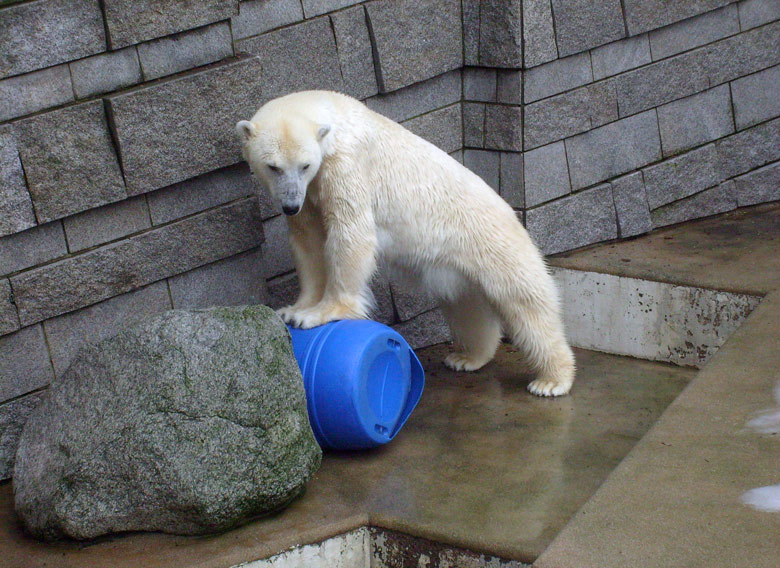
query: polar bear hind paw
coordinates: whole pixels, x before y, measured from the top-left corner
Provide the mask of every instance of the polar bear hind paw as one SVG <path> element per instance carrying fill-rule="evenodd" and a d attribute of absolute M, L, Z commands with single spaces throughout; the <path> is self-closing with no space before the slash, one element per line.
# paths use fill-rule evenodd
<path fill-rule="evenodd" d="M 565 395 L 571 390 L 571 384 L 566 384 L 547 379 L 540 379 L 533 380 L 527 387 L 532 394 L 545 397 L 553 397 Z"/>
<path fill-rule="evenodd" d="M 452 352 L 443 361 L 445 366 L 455 371 L 476 371 L 483 367 L 488 361 L 484 361 L 471 358 L 467 354 L 459 352 Z"/>

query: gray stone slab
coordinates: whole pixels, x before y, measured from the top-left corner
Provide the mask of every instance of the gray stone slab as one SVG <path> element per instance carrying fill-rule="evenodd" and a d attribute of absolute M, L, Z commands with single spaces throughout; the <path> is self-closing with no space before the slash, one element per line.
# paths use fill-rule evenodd
<path fill-rule="evenodd" d="M 465 147 L 480 148 L 484 148 L 485 112 L 485 105 L 480 103 L 475 103 L 463 102 L 463 142 Z"/>
<path fill-rule="evenodd" d="M 14 304 L 12 301 L 12 293 L 9 280 L 5 279 L 0 279 L 0 336 L 16 331 L 20 326 L 17 312 Z"/>
<path fill-rule="evenodd" d="M 653 60 L 659 60 L 712 42 L 740 32 L 740 28 L 737 8 L 737 4 L 731 4 L 724 7 L 650 32 L 649 39 Z"/>
<path fill-rule="evenodd" d="M 479 64 L 484 66 L 508 68 L 519 68 L 523 66 L 522 41 L 522 0 L 495 0 L 488 2 L 481 2 L 480 9 L 479 56 Z"/>
<path fill-rule="evenodd" d="M 47 385 L 53 380 L 54 376 L 48 350 L 41 325 L 36 325 L 24 328 L 11 334 L 0 337 L 0 351 L 3 355 L 0 359 L 0 400 L 4 401 L 27 393 Z"/>
<path fill-rule="evenodd" d="M 306 18 L 309 18 L 338 10 L 358 3 L 362 0 L 302 0 L 303 8 Z"/>
<path fill-rule="evenodd" d="M 522 87 L 523 81 L 523 70 L 499 70 L 497 75 L 496 94 L 496 101 L 502 103 L 519 105 L 523 103 L 523 91 Z"/>
<path fill-rule="evenodd" d="M 522 106 L 499 105 L 487 104 L 485 111 L 485 148 L 509 151 L 522 151 L 523 133 Z"/>
<path fill-rule="evenodd" d="M 0 241 L 0 275 L 8 274 L 44 263 L 67 254 L 66 242 L 61 221 L 56 221 L 3 237 Z"/>
<path fill-rule="evenodd" d="M 775 0 L 745 0 L 738 3 L 740 24 L 743 31 L 780 19 L 780 4 Z"/>
<path fill-rule="evenodd" d="M 70 73 L 67 65 L 61 65 L 18 76 L 0 80 L 0 121 L 4 121 L 63 104 L 74 100 L 74 96 Z"/>
<path fill-rule="evenodd" d="M 735 190 L 735 196 L 739 207 L 753 205 L 773 201 L 780 200 L 780 163 L 776 162 L 734 179 L 736 185 Z"/>
<path fill-rule="evenodd" d="M 75 256 L 11 277 L 11 282 L 23 326 L 78 309 L 157 281 L 236 254 L 257 247 L 263 240 L 262 225 L 255 200 L 245 200 L 226 206 Z"/>
<path fill-rule="evenodd" d="M 720 7 L 729 4 L 733 0 L 687 0 L 683 2 L 669 2 L 665 0 L 623 0 L 626 23 L 629 35 L 635 35 L 662 27 Z"/>
<path fill-rule="evenodd" d="M 425 312 L 435 309 L 439 305 L 424 289 L 418 288 L 414 281 L 408 276 L 401 271 L 393 271 L 390 275 L 389 279 L 392 296 L 398 317 L 402 321 L 407 321 Z"/>
<path fill-rule="evenodd" d="M 215 62 L 233 56 L 233 48 L 231 31 L 228 22 L 221 22 L 143 43 L 137 46 L 138 54 L 145 80 L 151 80 Z"/>
<path fill-rule="evenodd" d="M 145 198 L 141 196 L 124 200 L 117 203 L 89 210 L 84 212 L 64 219 L 63 224 L 70 252 L 76 252 L 102 244 L 149 228 L 151 224 Z"/>
<path fill-rule="evenodd" d="M 526 227 L 539 248 L 545 254 L 552 254 L 577 248 L 617 237 L 617 224 L 610 184 L 603 184 L 592 189 L 563 198 L 526 211 Z"/>
<path fill-rule="evenodd" d="M 523 48 L 524 64 L 527 69 L 553 60 L 558 57 L 552 11 L 550 0 L 522 0 L 523 35 L 524 43 Z"/>
<path fill-rule="evenodd" d="M 21 74 L 94 54 L 105 50 L 106 44 L 101 10 L 98 0 L 40 0 L 0 9 L 0 78 Z"/>
<path fill-rule="evenodd" d="M 524 176 L 523 157 L 522 153 L 504 152 L 500 152 L 500 195 L 514 208 L 525 208 L 524 185 Z"/>
<path fill-rule="evenodd" d="M 592 82 L 593 78 L 589 53 L 585 53 L 561 59 L 527 70 L 524 77 L 525 89 L 524 94 L 526 103 L 530 103 L 540 99 L 561 93 L 586 84 Z"/>
<path fill-rule="evenodd" d="M 746 172 L 755 168 L 780 159 L 780 119 L 776 119 L 723 138 L 715 143 L 718 154 L 718 171 L 721 179 L 726 179 Z"/>
<path fill-rule="evenodd" d="M 653 227 L 648 206 L 646 192 L 641 170 L 616 179 L 611 182 L 613 196 L 617 217 L 618 228 L 620 239 L 641 234 L 650 231 Z"/>
<path fill-rule="evenodd" d="M 475 173 L 497 192 L 499 192 L 500 184 L 500 152 L 485 150 L 465 149 L 463 155 L 463 165 Z"/>
<path fill-rule="evenodd" d="M 93 56 L 70 63 L 70 68 L 73 84 L 73 89 L 77 98 L 84 98 L 113 91 L 140 83 L 142 80 L 140 64 L 136 47 L 129 47 L 124 49 Z"/>
<path fill-rule="evenodd" d="M 721 181 L 717 171 L 717 153 L 714 145 L 711 144 L 672 159 L 666 160 L 658 164 L 645 168 L 643 172 L 649 207 L 653 210 L 661 206 L 694 194 L 716 185 Z"/>
<path fill-rule="evenodd" d="M 651 110 L 634 116 L 617 121 L 571 138 L 565 141 L 572 184 L 575 190 L 636 169 L 661 158 L 660 142 L 655 111 Z"/>
<path fill-rule="evenodd" d="M 277 276 L 288 273 L 295 270 L 295 265 L 291 247 L 289 241 L 287 220 L 283 214 L 263 221 L 263 228 L 265 236 L 265 242 L 262 247 L 263 251 L 263 277 L 266 279 L 271 279 Z"/>
<path fill-rule="evenodd" d="M 464 65 L 476 66 L 479 65 L 479 39 L 480 31 L 479 26 L 480 0 L 462 0 L 463 18 Z"/>
<path fill-rule="evenodd" d="M 705 64 L 708 73 L 712 79 L 713 85 L 733 80 L 746 75 L 780 64 L 780 42 L 776 40 L 780 34 L 780 20 L 722 40 L 701 48 L 706 55 Z"/>
<path fill-rule="evenodd" d="M 392 91 L 457 68 L 462 67 L 462 32 L 460 0 L 375 0 L 366 4 L 378 71 L 377 78 L 381 92 Z"/>
<path fill-rule="evenodd" d="M 201 72 L 161 82 L 109 97 L 108 102 L 127 184 L 128 194 L 135 195 L 172 184 L 240 161 L 240 149 L 232 126 L 239 120 L 251 117 L 262 103 L 269 98 L 262 75 L 262 65 L 259 58 L 248 58 L 218 66 Z"/>
<path fill-rule="evenodd" d="M 153 225 L 160 225 L 244 197 L 251 196 L 257 193 L 263 193 L 255 184 L 246 164 L 242 163 L 208 173 L 193 179 L 158 190 L 147 195 L 150 215 Z M 267 210 L 263 213 L 271 213 Z"/>
<path fill-rule="evenodd" d="M 564 143 L 561 141 L 524 152 L 525 207 L 532 207 L 568 194 L 571 190 Z"/>
<path fill-rule="evenodd" d="M 18 232 L 37 225 L 30 196 L 28 192 L 16 143 L 11 131 L 7 128 L 0 128 L 0 237 Z"/>
<path fill-rule="evenodd" d="M 56 377 L 60 377 L 66 371 L 79 349 L 89 344 L 95 343 L 110 337 L 150 316 L 172 308 L 170 296 L 165 282 L 159 282 L 109 299 L 91 306 L 47 320 L 43 324 L 51 353 L 51 357 Z"/>
<path fill-rule="evenodd" d="M 641 66 L 650 63 L 652 59 L 647 33 L 638 36 L 626 38 L 594 49 L 591 52 L 594 79 L 597 80 L 624 72 Z"/>
<path fill-rule="evenodd" d="M 36 408 L 43 394 L 42 392 L 37 392 L 4 404 L 0 406 L 0 481 L 12 477 L 16 451 L 23 427 L 32 411 Z"/>
<path fill-rule="evenodd" d="M 496 102 L 497 82 L 497 74 L 496 69 L 475 67 L 467 67 L 463 69 L 463 92 L 464 100 L 470 101 L 491 102 Z M 519 74 L 517 71 L 512 74 Z"/>
<path fill-rule="evenodd" d="M 299 286 L 297 274 L 290 273 L 285 275 L 272 279 L 267 282 L 268 297 L 267 304 L 271 308 L 276 309 L 293 304 L 296 300 L 299 293 Z"/>
<path fill-rule="evenodd" d="M 264 304 L 267 299 L 266 285 L 263 275 L 263 257 L 260 248 L 201 267 L 189 272 L 169 278 L 169 283 L 174 309 L 199 309 L 214 306 L 231 306 Z"/>
<path fill-rule="evenodd" d="M 736 80 L 731 83 L 731 91 L 733 99 L 736 127 L 740 130 L 780 115 L 780 65 L 779 65 Z"/>
<path fill-rule="evenodd" d="M 238 13 L 238 0 L 206 0 L 195 2 L 176 0 L 102 0 L 103 9 L 109 44 L 114 49 L 183 31 L 230 18 Z"/>
<path fill-rule="evenodd" d="M 626 35 L 621 4 L 621 0 L 552 0 L 559 57 L 563 57 L 617 40 Z"/>
<path fill-rule="evenodd" d="M 455 103 L 461 100 L 462 92 L 461 75 L 460 71 L 453 71 L 393 92 L 369 98 L 366 103 L 369 108 L 393 120 L 400 122 Z"/>
<path fill-rule="evenodd" d="M 617 119 L 618 115 L 617 97 L 614 80 L 605 80 L 527 105 L 524 114 L 525 128 L 524 132 L 526 148 L 531 148 L 587 131 Z"/>
<path fill-rule="evenodd" d="M 390 285 L 390 280 L 388 274 L 388 270 L 380 258 L 378 270 L 375 274 L 370 287 L 374 297 L 375 305 L 370 318 L 388 325 L 392 325 L 397 321 Z"/>
<path fill-rule="evenodd" d="M 108 203 L 126 198 L 124 183 L 110 135 L 102 101 L 98 100 L 50 112 L 24 120 L 16 125 L 18 147 L 38 221 L 43 223 Z"/>
<path fill-rule="evenodd" d="M 245 0 L 240 2 L 238 15 L 231 18 L 232 31 L 234 40 L 242 39 L 256 35 L 303 20 L 303 14 L 300 0 Z"/>
<path fill-rule="evenodd" d="M 365 11 L 360 5 L 331 15 L 336 41 L 338 55 L 346 93 L 361 100 L 378 93 L 378 89 L 371 42 Z"/>
<path fill-rule="evenodd" d="M 447 153 L 461 149 L 463 136 L 461 105 L 457 104 L 408 120 L 402 123 L 407 129 L 435 145 Z"/>
<path fill-rule="evenodd" d="M 737 207 L 737 201 L 733 192 L 734 181 L 729 181 L 714 187 L 700 192 L 652 211 L 651 217 L 655 228 L 730 211 Z"/>
<path fill-rule="evenodd" d="M 414 349 L 419 349 L 428 346 L 446 342 L 452 339 L 449 327 L 440 309 L 435 309 L 419 315 L 407 321 L 392 326 L 398 333 L 402 335 L 409 345 Z"/>
<path fill-rule="evenodd" d="M 722 85 L 707 91 L 663 105 L 657 109 L 660 132 L 664 156 L 674 155 L 688 149 L 731 134 L 734 130 L 730 92 L 728 85 Z"/>

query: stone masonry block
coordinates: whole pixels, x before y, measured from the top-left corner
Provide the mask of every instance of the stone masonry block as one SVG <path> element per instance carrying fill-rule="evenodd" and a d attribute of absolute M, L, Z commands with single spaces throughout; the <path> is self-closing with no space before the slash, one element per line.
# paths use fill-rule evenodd
<path fill-rule="evenodd" d="M 0 237 L 18 232 L 37 225 L 30 196 L 28 192 L 16 142 L 9 128 L 0 128 Z"/>
<path fill-rule="evenodd" d="M 498 193 L 500 186 L 500 156 L 499 152 L 483 150 L 465 149 L 463 157 L 463 165 L 476 174 Z"/>
<path fill-rule="evenodd" d="M 780 200 L 780 163 L 779 161 L 734 179 L 736 185 L 735 192 L 738 206 L 741 207 L 772 201 Z"/>
<path fill-rule="evenodd" d="M 479 65 L 479 44 L 480 26 L 479 22 L 480 8 L 481 0 L 462 0 L 463 18 L 464 65 L 473 66 Z"/>
<path fill-rule="evenodd" d="M 56 376 L 60 378 L 70 364 L 79 349 L 86 345 L 106 339 L 150 316 L 172 308 L 170 297 L 165 282 L 158 282 L 109 299 L 85 308 L 47 320 L 43 324 L 51 351 L 51 357 Z"/>
<path fill-rule="evenodd" d="M 500 152 L 500 195 L 514 208 L 525 208 L 524 185 L 524 176 L 523 157 L 522 153 Z"/>
<path fill-rule="evenodd" d="M 449 327 L 440 309 L 435 309 L 419 315 L 407 321 L 392 326 L 397 332 L 401 334 L 413 349 L 419 349 L 424 347 L 449 341 L 452 339 Z"/>
<path fill-rule="evenodd" d="M 657 109 L 664 156 L 669 156 L 730 134 L 734 131 L 729 85 L 722 85 L 715 88 L 662 106 Z"/>
<path fill-rule="evenodd" d="M 78 309 L 117 295 L 258 246 L 263 240 L 262 226 L 256 202 L 252 200 L 245 200 L 214 210 L 75 256 L 13 276 L 11 281 L 23 326 Z"/>
<path fill-rule="evenodd" d="M 780 116 L 780 65 L 759 72 L 736 80 L 731 83 L 731 90 L 733 97 L 735 118 L 737 129 L 741 130 L 745 128 L 775 117 Z"/>
<path fill-rule="evenodd" d="M 109 107 L 127 183 L 128 194 L 135 195 L 172 184 L 238 162 L 240 158 L 240 151 L 233 127 L 237 121 L 251 117 L 268 96 L 265 90 L 260 59 L 255 57 L 229 63 L 191 75 L 180 77 L 109 97 Z"/>
<path fill-rule="evenodd" d="M 407 129 L 430 142 L 446 152 L 454 152 L 462 147 L 463 134 L 461 104 L 456 104 L 406 121 L 402 124 Z"/>
<path fill-rule="evenodd" d="M 738 4 L 739 12 L 739 18 L 742 30 L 747 30 L 776 20 L 780 20 L 780 4 L 775 0 L 744 0 Z"/>
<path fill-rule="evenodd" d="M 0 351 L 3 355 L 0 359 L 0 400 L 4 401 L 22 395 L 49 384 L 54 378 L 48 350 L 40 324 L 24 328 L 11 334 L 0 337 Z"/>
<path fill-rule="evenodd" d="M 20 326 L 17 312 L 14 304 L 12 301 L 12 293 L 10 283 L 7 279 L 0 279 L 0 336 L 4 335 L 17 330 Z"/>
<path fill-rule="evenodd" d="M 525 202 L 527 207 L 533 207 L 540 204 L 568 194 L 571 190 L 564 143 L 560 141 L 549 145 L 540 147 L 524 153 Z"/>
<path fill-rule="evenodd" d="M 70 252 L 75 252 L 96 246 L 146 229 L 151 226 L 145 198 L 141 196 L 86 211 L 64 219 L 63 224 Z"/>
<path fill-rule="evenodd" d="M 296 273 L 290 273 L 267 281 L 268 296 L 267 305 L 275 310 L 294 303 L 298 297 L 299 291 L 299 283 Z"/>
<path fill-rule="evenodd" d="M 717 153 L 714 145 L 711 144 L 677 157 L 643 169 L 649 207 L 653 211 L 661 206 L 694 194 L 718 184 L 720 180 L 717 171 Z"/>
<path fill-rule="evenodd" d="M 492 0 L 481 2 L 480 9 L 479 56 L 479 64 L 487 67 L 518 68 L 522 67 L 522 0 Z"/>
<path fill-rule="evenodd" d="M 309 18 L 338 10 L 358 3 L 362 0 L 302 0 L 303 8 L 306 18 Z"/>
<path fill-rule="evenodd" d="M 618 223 L 619 237 L 624 238 L 641 234 L 650 231 L 653 227 L 648 206 L 646 192 L 641 170 L 611 181 L 612 190 Z"/>
<path fill-rule="evenodd" d="M 20 74 L 91 55 L 105 50 L 106 44 L 101 10 L 98 0 L 39 0 L 0 9 L 0 78 Z"/>
<path fill-rule="evenodd" d="M 775 119 L 736 133 L 715 142 L 718 155 L 718 171 L 720 179 L 726 179 L 746 172 L 755 168 L 780 159 L 780 119 Z"/>
<path fill-rule="evenodd" d="M 328 17 L 320 17 L 303 23 L 237 42 L 236 49 L 260 56 L 261 61 L 260 84 L 263 94 L 269 99 L 297 91 L 311 89 L 320 89 L 345 91 L 333 31 Z"/>
<path fill-rule="evenodd" d="M 689 0 L 678 2 L 670 2 L 666 0 L 623 0 L 626 23 L 629 35 L 635 35 L 662 27 L 715 9 L 730 3 L 733 0 Z"/>
<path fill-rule="evenodd" d="M 524 40 L 523 51 L 525 68 L 530 68 L 553 60 L 558 57 L 552 11 L 550 0 L 523 0 L 522 5 L 523 31 Z"/>
<path fill-rule="evenodd" d="M 736 3 L 724 7 L 650 32 L 649 39 L 653 60 L 659 60 L 712 42 L 740 32 L 739 22 Z"/>
<path fill-rule="evenodd" d="M 0 122 L 19 117 L 51 107 L 57 106 L 74 100 L 73 87 L 67 65 L 61 65 L 6 79 L 0 80 Z"/>
<path fill-rule="evenodd" d="M 390 287 L 394 304 L 400 320 L 405 321 L 409 320 L 420 314 L 436 308 L 438 304 L 429 294 L 401 272 L 393 272 L 390 277 Z"/>
<path fill-rule="evenodd" d="M 19 151 L 39 223 L 46 222 L 108 203 L 126 198 L 124 183 L 107 125 L 103 102 L 98 100 L 50 112 L 21 121 L 16 127 Z"/>
<path fill-rule="evenodd" d="M 526 106 L 524 115 L 525 125 L 524 133 L 526 149 L 531 148 L 587 131 L 617 119 L 618 115 L 617 98 L 614 81 L 608 80 L 588 85 Z"/>
<path fill-rule="evenodd" d="M 0 241 L 0 275 L 5 275 L 44 263 L 68 254 L 61 220 L 56 221 L 4 237 Z"/>
<path fill-rule="evenodd" d="M 484 148 L 485 112 L 485 105 L 480 103 L 475 103 L 463 102 L 463 143 L 465 147 L 480 148 Z"/>
<path fill-rule="evenodd" d="M 655 111 L 651 110 L 631 117 L 620 120 L 573 137 L 565 141 L 573 190 L 579 189 L 617 175 L 631 171 L 659 159 L 661 155 L 660 142 Z"/>
<path fill-rule="evenodd" d="M 470 101 L 491 102 L 496 102 L 497 78 L 496 69 L 475 67 L 468 67 L 463 69 L 463 92 L 464 100 Z"/>
<path fill-rule="evenodd" d="M 244 0 L 239 3 L 239 13 L 231 19 L 232 30 L 234 39 L 237 40 L 261 34 L 271 30 L 303 20 L 303 14 L 300 0 Z"/>
<path fill-rule="evenodd" d="M 361 100 L 379 93 L 374 65 L 372 48 L 365 11 L 361 5 L 331 15 L 336 41 L 338 55 L 346 93 Z"/>
<path fill-rule="evenodd" d="M 366 4 L 377 69 L 377 78 L 381 92 L 392 91 L 457 68 L 462 67 L 462 32 L 460 0 L 375 0 Z"/>
<path fill-rule="evenodd" d="M 569 196 L 526 211 L 526 227 L 542 252 L 547 255 L 570 250 L 617 237 L 617 226 L 610 184 L 603 184 L 592 189 Z"/>
<path fill-rule="evenodd" d="M 706 70 L 711 77 L 713 85 L 730 81 L 775 65 L 780 64 L 780 41 L 776 41 L 780 34 L 780 20 L 746 32 L 723 39 L 701 48 L 706 55 L 705 60 Z"/>
<path fill-rule="evenodd" d="M 77 98 L 84 98 L 116 90 L 142 82 L 141 69 L 136 47 L 129 47 L 121 50 L 97 55 L 69 63 L 73 82 L 73 89 Z"/>
<path fill-rule="evenodd" d="M 621 0 L 552 0 L 559 56 L 563 57 L 620 39 L 626 35 L 621 6 Z"/>
<path fill-rule="evenodd" d="M 522 151 L 522 107 L 516 106 L 487 104 L 486 108 L 485 123 L 485 148 L 511 151 Z"/>
<path fill-rule="evenodd" d="M 232 37 L 229 24 L 225 22 L 218 23 L 143 43 L 137 46 L 138 54 L 145 80 L 151 80 L 215 62 L 233 55 Z"/>
<path fill-rule="evenodd" d="M 497 75 L 496 94 L 496 100 L 502 103 L 519 105 L 523 104 L 523 91 L 522 87 L 523 79 L 523 70 L 499 70 Z"/>
<path fill-rule="evenodd" d="M 734 181 L 729 181 L 714 187 L 700 192 L 688 197 L 662 207 L 651 212 L 653 224 L 656 228 L 729 211 L 738 207 L 733 192 Z"/>
<path fill-rule="evenodd" d="M 594 49 L 591 52 L 594 79 L 597 80 L 636 68 L 651 62 L 650 44 L 646 33 L 638 36 L 626 38 Z"/>
<path fill-rule="evenodd" d="M 102 0 L 109 43 L 112 49 L 115 49 L 183 31 L 230 18 L 238 13 L 238 0 L 201 0 L 196 2 L 177 0 Z"/>
<path fill-rule="evenodd" d="M 525 102 L 530 103 L 592 82 L 593 78 L 589 53 L 584 53 L 561 59 L 527 70 L 523 79 L 525 84 Z"/>
<path fill-rule="evenodd" d="M 370 98 L 365 101 L 369 108 L 395 121 L 400 122 L 433 111 L 455 103 L 461 100 L 461 71 L 453 71 L 390 93 L 378 95 Z"/>
<path fill-rule="evenodd" d="M 262 193 L 255 184 L 245 162 L 224 168 L 150 193 L 147 196 L 151 220 L 154 225 L 161 225 L 178 219 L 240 198 Z M 270 213 L 267 209 L 264 213 Z"/>
<path fill-rule="evenodd" d="M 42 392 L 36 392 L 7 403 L 0 406 L 0 480 L 12 477 L 16 452 L 23 427 L 32 411 L 36 408 L 43 394 Z"/>
<path fill-rule="evenodd" d="M 264 221 L 263 226 L 266 240 L 263 246 L 263 278 L 270 279 L 283 274 L 289 273 L 295 269 L 294 259 L 288 235 L 288 225 L 284 215 L 277 215 L 277 216 Z"/>
<path fill-rule="evenodd" d="M 199 309 L 214 306 L 227 306 L 263 304 L 267 299 L 266 285 L 263 276 L 263 260 L 261 248 L 201 267 L 189 272 L 168 279 L 175 309 Z"/>

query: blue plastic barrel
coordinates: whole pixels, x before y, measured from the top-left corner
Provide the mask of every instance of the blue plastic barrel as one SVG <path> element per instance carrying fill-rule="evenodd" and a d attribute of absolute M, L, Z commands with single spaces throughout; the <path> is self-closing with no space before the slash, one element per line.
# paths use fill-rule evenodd
<path fill-rule="evenodd" d="M 302 372 L 306 392 L 309 418 L 314 434 L 321 447 L 331 449 L 363 449 L 385 444 L 395 437 L 419 401 L 424 387 L 424 371 L 414 351 L 396 331 L 378 322 L 363 320 L 340 320 L 307 330 L 289 327 L 295 355 Z"/>

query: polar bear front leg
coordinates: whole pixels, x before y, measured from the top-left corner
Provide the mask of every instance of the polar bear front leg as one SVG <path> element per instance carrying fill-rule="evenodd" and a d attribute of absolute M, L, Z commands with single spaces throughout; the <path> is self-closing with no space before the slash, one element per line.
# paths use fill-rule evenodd
<path fill-rule="evenodd" d="M 322 325 L 331 321 L 343 319 L 365 319 L 371 308 L 372 298 L 369 283 L 376 267 L 376 233 L 373 219 L 367 210 L 357 214 L 354 209 L 350 209 L 351 216 L 347 219 L 337 218 L 328 227 L 324 250 L 324 257 L 327 273 L 324 292 L 320 301 L 311 307 L 298 310 L 291 314 L 292 323 L 297 327 L 305 329 Z"/>

